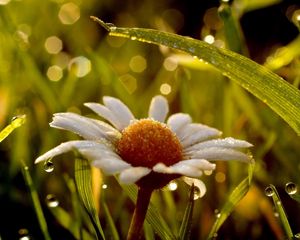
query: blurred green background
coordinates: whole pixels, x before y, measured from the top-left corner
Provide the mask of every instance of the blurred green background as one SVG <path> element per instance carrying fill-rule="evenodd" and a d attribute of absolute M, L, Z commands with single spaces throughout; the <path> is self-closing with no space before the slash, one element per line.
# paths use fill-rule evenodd
<path fill-rule="evenodd" d="M 277 187 L 294 233 L 300 232 L 299 204 L 291 199 L 283 189 L 288 182 L 300 183 L 300 147 L 299 138 L 289 126 L 262 102 L 252 96 L 226 78 L 214 68 L 192 57 L 168 48 L 109 36 L 103 29 L 88 17 L 93 15 L 118 26 L 151 28 L 180 34 L 203 40 L 220 47 L 227 47 L 224 34 L 224 24 L 218 15 L 219 1 L 202 0 L 198 1 L 145 1 L 89 0 L 84 1 L 44 0 L 0 0 L 0 129 L 4 128 L 15 115 L 26 114 L 28 121 L 0 144 L 0 239 L 21 239 L 25 232 L 32 239 L 43 239 L 21 170 L 22 162 L 28 165 L 42 204 L 52 239 L 75 239 L 68 229 L 64 228 L 48 209 L 45 199 L 48 194 L 56 195 L 60 205 L 76 220 L 70 197 L 72 193 L 73 163 L 72 155 L 61 156 L 51 173 L 44 172 L 42 165 L 33 165 L 34 159 L 50 148 L 64 141 L 77 138 L 74 134 L 50 128 L 51 115 L 56 112 L 72 111 L 90 116 L 95 116 L 82 106 L 85 101 L 101 102 L 104 95 L 111 95 L 119 98 L 127 104 L 137 117 L 145 117 L 152 97 L 160 93 L 168 98 L 171 112 L 185 112 L 190 114 L 195 122 L 200 122 L 220 129 L 225 137 L 229 136 L 244 139 L 254 144 L 252 151 L 256 164 L 253 183 L 248 193 L 219 231 L 219 239 L 283 239 L 283 232 L 271 201 L 264 193 L 265 187 L 271 183 Z M 244 54 L 274 71 L 291 84 L 299 88 L 300 74 L 300 6 L 299 1 L 280 1 L 236 0 L 230 2 L 232 13 L 242 32 Z M 235 162 L 226 163 L 218 162 L 216 171 L 209 176 L 202 177 L 208 188 L 207 194 L 195 202 L 191 239 L 206 239 L 219 210 L 226 200 L 229 194 L 247 174 L 247 165 Z M 121 190 L 114 177 L 102 177 L 100 187 L 102 196 L 107 203 L 121 238 L 125 238 L 134 205 Z M 188 188 L 178 182 L 178 188 L 173 191 L 167 188 L 155 194 L 154 201 L 171 228 L 177 231 L 188 199 Z M 100 206 L 99 218 L 105 230 L 108 224 Z"/>

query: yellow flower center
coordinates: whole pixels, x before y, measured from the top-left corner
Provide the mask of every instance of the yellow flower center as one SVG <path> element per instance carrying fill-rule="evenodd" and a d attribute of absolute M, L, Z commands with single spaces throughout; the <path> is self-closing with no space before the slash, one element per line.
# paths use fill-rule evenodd
<path fill-rule="evenodd" d="M 161 162 L 168 166 L 172 165 L 178 162 L 182 159 L 182 147 L 177 137 L 166 125 L 156 121 L 149 119 L 143 119 L 135 122 L 131 124 L 123 130 L 121 139 L 117 142 L 117 148 L 118 152 L 122 159 L 134 166 L 140 166 L 152 168 L 157 163 Z"/>

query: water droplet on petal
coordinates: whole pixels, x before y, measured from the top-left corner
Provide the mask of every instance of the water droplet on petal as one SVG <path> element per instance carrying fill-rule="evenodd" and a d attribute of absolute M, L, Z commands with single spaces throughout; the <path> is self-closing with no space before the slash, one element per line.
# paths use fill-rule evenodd
<path fill-rule="evenodd" d="M 57 207 L 59 204 L 59 202 L 55 195 L 51 194 L 48 194 L 46 197 L 46 202 L 48 207 L 53 208 Z"/>
<path fill-rule="evenodd" d="M 54 165 L 51 159 L 47 160 L 44 164 L 44 170 L 49 173 L 52 172 L 53 172 L 54 168 Z"/>
<path fill-rule="evenodd" d="M 295 183 L 291 182 L 287 183 L 285 186 L 285 190 L 289 195 L 293 195 L 297 193 L 297 185 Z"/>
<path fill-rule="evenodd" d="M 196 186 L 194 186 L 194 193 L 193 200 L 197 200 L 201 197 L 201 193 L 200 189 Z"/>
<path fill-rule="evenodd" d="M 266 196 L 270 197 L 274 195 L 274 189 L 273 191 L 272 187 L 269 186 L 265 188 L 265 192 Z"/>
<path fill-rule="evenodd" d="M 19 240 L 29 240 L 30 238 L 28 230 L 24 228 L 21 229 L 20 228 L 18 232 L 19 236 Z"/>

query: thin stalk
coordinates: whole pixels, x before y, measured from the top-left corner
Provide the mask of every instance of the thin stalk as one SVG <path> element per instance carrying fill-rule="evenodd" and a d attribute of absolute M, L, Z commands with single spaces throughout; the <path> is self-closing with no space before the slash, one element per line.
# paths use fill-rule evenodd
<path fill-rule="evenodd" d="M 146 215 L 147 211 L 150 201 L 151 195 L 153 191 L 152 189 L 143 188 L 139 188 L 137 198 L 137 200 L 133 216 L 131 222 L 127 237 L 127 240 L 136 240 L 140 238 L 140 235 Z"/>

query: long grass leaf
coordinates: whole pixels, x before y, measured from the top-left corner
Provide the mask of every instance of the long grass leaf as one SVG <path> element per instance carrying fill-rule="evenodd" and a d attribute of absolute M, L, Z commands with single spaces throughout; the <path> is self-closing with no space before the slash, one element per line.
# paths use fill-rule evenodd
<path fill-rule="evenodd" d="M 221 71 L 224 75 L 233 80 L 269 106 L 272 109 L 288 123 L 295 131 L 300 136 L 300 91 L 277 75 L 270 70 L 260 65 L 248 58 L 227 49 L 218 48 L 203 41 L 197 40 L 192 38 L 150 29 L 134 28 L 121 28 L 108 24 L 97 18 L 91 17 L 103 26 L 108 31 L 110 36 L 117 36 L 154 44 L 164 45 L 176 49 L 184 51 L 209 63 Z"/>
<path fill-rule="evenodd" d="M 194 194 L 195 188 L 196 187 L 192 186 L 190 192 L 189 201 L 186 208 L 183 219 L 180 229 L 179 234 L 179 239 L 182 240 L 188 240 L 190 236 L 191 228 L 192 224 L 192 220 L 194 205 Z"/>
<path fill-rule="evenodd" d="M 29 189 L 33 204 L 37 217 L 40 228 L 43 234 L 45 240 L 51 240 L 51 238 L 49 234 L 48 229 L 47 223 L 43 212 L 39 198 L 31 177 L 28 166 L 24 165 L 22 169 L 22 173 L 26 183 Z"/>
<path fill-rule="evenodd" d="M 119 236 L 117 229 L 114 223 L 113 219 L 106 203 L 103 200 L 102 204 L 103 208 L 107 223 L 108 223 L 108 226 L 110 231 L 111 237 L 110 239 L 114 240 L 118 240 L 120 239 Z"/>
<path fill-rule="evenodd" d="M 55 207 L 49 207 L 50 212 L 51 212 L 59 223 L 73 235 L 75 239 L 82 240 L 80 239 L 86 240 L 90 240 L 94 239 L 94 236 L 93 236 L 84 229 L 80 230 L 82 231 L 82 237 L 78 229 L 78 225 L 76 221 L 74 221 L 73 217 L 66 211 L 62 208 L 58 206 Z"/>
<path fill-rule="evenodd" d="M 229 198 L 222 208 L 220 212 L 217 216 L 218 216 L 209 234 L 208 239 L 214 239 L 217 234 L 218 231 L 229 215 L 230 215 L 234 208 L 244 196 L 245 196 L 249 189 L 252 179 L 253 172 L 254 168 L 254 164 L 250 164 L 248 173 L 248 177 L 245 178 L 233 191 L 230 195 Z"/>
<path fill-rule="evenodd" d="M 97 213 L 92 193 L 91 167 L 90 166 L 88 161 L 82 158 L 76 158 L 75 161 L 75 178 L 76 184 L 80 198 L 93 224 L 95 231 L 96 231 L 97 239 L 105 239 L 104 235 Z"/>
<path fill-rule="evenodd" d="M 268 188 L 269 188 L 272 194 L 268 194 L 271 195 L 274 203 L 275 208 L 278 214 L 284 230 L 288 239 L 293 239 L 293 235 L 294 236 L 292 231 L 283 206 L 281 200 L 277 191 L 274 185 L 270 184 Z"/>
<path fill-rule="evenodd" d="M 1 142 L 17 128 L 21 126 L 25 123 L 26 115 L 21 115 L 13 118 L 10 124 L 3 129 L 0 133 L 0 142 Z"/>

